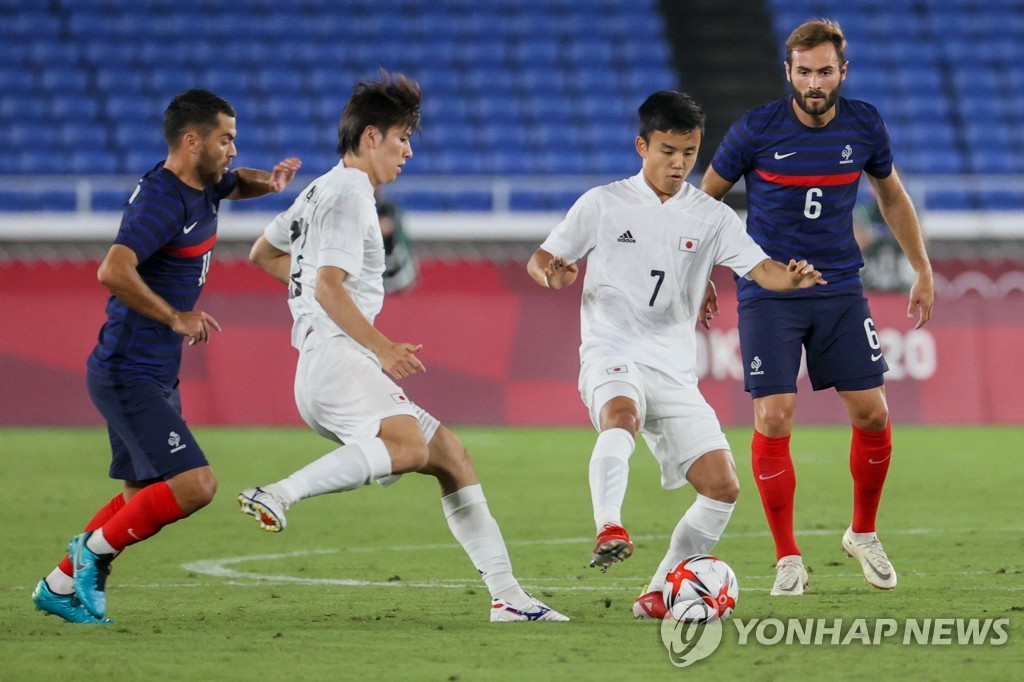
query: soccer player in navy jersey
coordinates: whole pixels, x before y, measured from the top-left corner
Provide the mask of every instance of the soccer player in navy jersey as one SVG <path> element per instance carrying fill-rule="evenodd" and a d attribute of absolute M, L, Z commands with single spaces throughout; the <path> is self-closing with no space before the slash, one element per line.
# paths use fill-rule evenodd
<path fill-rule="evenodd" d="M 83 532 L 70 541 L 67 557 L 36 587 L 32 599 L 39 610 L 76 623 L 106 623 L 105 583 L 112 559 L 127 546 L 143 540 L 210 503 L 216 490 L 215 475 L 182 416 L 177 383 L 184 337 L 192 345 L 210 341 L 211 330 L 221 330 L 213 316 L 195 306 L 206 279 L 217 234 L 217 214 L 220 200 L 253 198 L 282 190 L 293 178 L 301 163 L 293 157 L 279 162 L 271 172 L 242 168 L 227 170 L 236 154 L 236 112 L 228 102 L 205 90 L 187 90 L 174 98 L 164 113 L 163 133 L 168 145 L 168 157 L 143 177 L 127 202 L 117 236 L 99 268 L 98 278 L 111 292 L 98 342 L 87 362 L 87 386 L 91 398 L 107 422 L 112 451 L 111 478 L 124 480 L 124 489 L 98 510 Z"/>
<path fill-rule="evenodd" d="M 739 328 L 746 389 L 753 397 L 755 429 L 752 446 L 753 471 L 777 550 L 776 578 L 771 595 L 801 595 L 809 582 L 793 529 L 795 477 L 789 446 L 796 405 L 796 381 L 804 350 L 813 390 L 836 389 L 853 423 L 850 463 L 854 486 L 853 521 L 842 537 L 843 550 L 860 561 L 865 579 L 877 589 L 893 589 L 897 583 L 896 573 L 875 533 L 876 515 L 891 456 L 891 432 L 883 380 L 887 367 L 858 273 L 864 264 L 853 234 L 852 216 L 862 172 L 876 189 L 881 213 L 918 276 L 910 291 L 908 318 L 918 312 L 917 329 L 931 317 L 934 294 L 932 273 L 915 209 L 895 170 L 888 132 L 878 111 L 866 102 L 839 97 L 847 71 L 846 40 L 837 22 L 813 19 L 797 27 L 787 40 L 786 76 L 792 87 L 792 95 L 749 111 L 731 127 L 703 177 L 702 190 L 720 200 L 741 177 L 745 179 L 748 202 L 747 231 L 774 260 L 805 259 L 815 264 L 829 284 L 789 294 L 772 293 L 747 280 L 738 280 Z"/>

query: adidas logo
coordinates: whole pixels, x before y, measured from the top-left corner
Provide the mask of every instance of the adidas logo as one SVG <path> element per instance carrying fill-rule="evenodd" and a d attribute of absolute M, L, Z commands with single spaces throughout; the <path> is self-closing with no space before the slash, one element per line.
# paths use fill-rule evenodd
<path fill-rule="evenodd" d="M 630 243 L 636 243 L 636 239 L 632 236 L 631 231 L 627 230 L 626 232 L 621 235 L 617 238 L 617 242 Z"/>

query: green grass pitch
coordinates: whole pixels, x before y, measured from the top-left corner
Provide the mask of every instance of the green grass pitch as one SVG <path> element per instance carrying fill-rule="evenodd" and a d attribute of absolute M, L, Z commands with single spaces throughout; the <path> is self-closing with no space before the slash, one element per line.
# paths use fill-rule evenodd
<path fill-rule="evenodd" d="M 850 519 L 851 491 L 847 459 L 849 435 L 846 428 L 798 428 L 792 443 L 798 474 L 797 529 L 811 577 L 810 592 L 798 599 L 769 599 L 774 553 L 750 471 L 747 428 L 729 431 L 743 491 L 730 525 L 715 552 L 735 569 L 742 589 L 734 619 L 1010 618 L 1008 641 L 1000 646 L 918 645 L 742 644 L 730 623 L 716 653 L 684 670 L 672 666 L 656 623 L 632 620 L 630 605 L 661 558 L 668 535 L 694 496 L 691 487 L 669 493 L 659 488 L 656 464 L 642 444 L 634 457 L 623 519 L 637 541 L 634 557 L 603 574 L 587 567 L 593 536 L 586 465 L 595 435 L 583 429 L 455 429 L 472 453 L 493 512 L 502 528 L 518 579 L 536 595 L 573 618 L 573 623 L 488 624 L 489 597 L 471 564 L 447 532 L 433 479 L 410 475 L 388 490 L 377 487 L 304 501 L 291 510 L 284 534 L 267 534 L 236 510 L 235 494 L 244 487 L 276 480 L 328 450 L 330 443 L 302 429 L 198 429 L 197 435 L 217 473 L 221 486 L 214 504 L 119 557 L 108 584 L 108 610 L 116 626 L 74 626 L 34 611 L 29 596 L 34 584 L 54 566 L 68 540 L 118 488 L 105 474 L 109 453 L 104 430 L 0 429 L 0 454 L 5 492 L 0 537 L 0 680 L 102 679 L 107 680 L 520 680 L 680 679 L 693 674 L 745 680 L 804 679 L 1018 679 L 1024 667 L 1024 428 L 896 427 L 894 456 L 880 516 L 880 534 L 901 577 L 893 592 L 874 591 L 861 579 L 858 565 L 840 551 L 840 535 Z"/>

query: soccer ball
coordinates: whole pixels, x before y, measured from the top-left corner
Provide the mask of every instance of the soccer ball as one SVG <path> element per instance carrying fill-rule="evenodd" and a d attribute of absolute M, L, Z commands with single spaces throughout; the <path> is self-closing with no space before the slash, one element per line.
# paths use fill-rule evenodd
<path fill-rule="evenodd" d="M 662 591 L 668 613 L 678 621 L 701 623 L 708 623 L 726 619 L 734 610 L 739 594 L 738 582 L 734 572 L 725 562 L 711 555 L 695 555 L 685 559 L 668 573 Z"/>

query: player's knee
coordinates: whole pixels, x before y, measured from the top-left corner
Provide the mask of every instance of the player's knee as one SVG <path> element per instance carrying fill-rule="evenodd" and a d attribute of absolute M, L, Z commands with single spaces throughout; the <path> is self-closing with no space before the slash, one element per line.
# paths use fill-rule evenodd
<path fill-rule="evenodd" d="M 855 415 L 853 419 L 853 425 L 862 430 L 869 431 L 880 431 L 884 430 L 889 420 L 889 415 L 887 406 L 882 406 L 863 411 Z"/>
<path fill-rule="evenodd" d="M 177 487 L 175 491 L 175 498 L 184 513 L 189 515 L 210 504 L 214 499 L 218 485 L 217 480 L 212 471 L 205 471 L 191 478 L 186 485 Z"/>
<path fill-rule="evenodd" d="M 426 443 L 420 439 L 416 441 L 406 441 L 386 443 L 392 460 L 392 472 L 399 473 L 420 470 L 425 466 L 429 458 L 429 453 Z"/>
<path fill-rule="evenodd" d="M 756 424 L 757 430 L 767 437 L 782 437 L 787 435 L 792 432 L 793 418 L 793 414 L 787 410 L 776 407 L 765 407 L 763 406 L 758 409 L 756 416 Z"/>
<path fill-rule="evenodd" d="M 735 503 L 738 498 L 740 490 L 739 481 L 735 476 L 731 476 L 715 481 L 704 491 L 701 494 L 713 500 L 725 503 Z"/>

